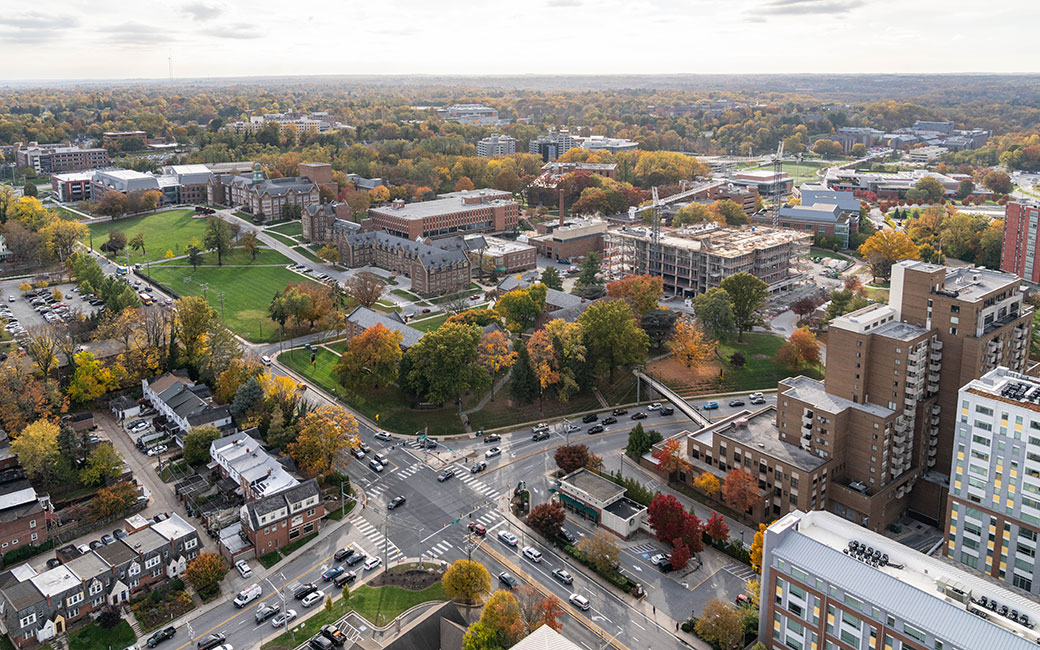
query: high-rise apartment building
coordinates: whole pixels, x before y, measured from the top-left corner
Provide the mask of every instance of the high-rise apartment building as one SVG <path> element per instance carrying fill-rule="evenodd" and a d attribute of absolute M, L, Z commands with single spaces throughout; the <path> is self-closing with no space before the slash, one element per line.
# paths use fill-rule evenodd
<path fill-rule="evenodd" d="M 1040 533 L 1040 380 L 1001 367 L 990 371 L 978 379 L 971 381 L 960 390 L 955 455 L 952 463 L 945 553 L 954 560 L 1035 595 L 1040 594 L 1040 567 L 1037 563 L 1037 540 Z"/>
<path fill-rule="evenodd" d="M 18 166 L 30 167 L 39 173 L 60 173 L 94 169 L 108 167 L 111 163 L 107 150 L 100 148 L 84 148 L 51 144 L 39 145 L 31 142 L 28 147 L 19 147 L 15 152 L 15 161 Z"/>
<path fill-rule="evenodd" d="M 581 147 L 579 143 L 570 133 L 565 130 L 551 132 L 549 135 L 536 137 L 529 142 L 529 153 L 539 155 L 545 163 L 554 160 L 571 148 Z"/>
<path fill-rule="evenodd" d="M 1036 250 L 1040 241 L 1040 202 L 1023 200 L 1008 202 L 1005 207 L 1004 234 L 1001 256 L 1001 269 L 1034 283 L 1040 283 L 1040 264 L 1036 264 Z"/>
<path fill-rule="evenodd" d="M 725 470 L 740 466 L 757 475 L 761 499 L 750 512 L 757 519 L 768 520 L 797 508 L 826 510 L 880 532 L 909 509 L 937 523 L 944 522 L 955 431 L 960 413 L 957 394 L 959 387 L 1001 365 L 1024 371 L 1033 311 L 1024 304 L 1019 279 L 1002 272 L 976 268 L 953 269 L 907 260 L 892 267 L 890 305 L 876 304 L 832 320 L 828 332 L 828 357 L 824 381 L 799 376 L 779 382 L 776 409 L 733 415 L 687 435 L 689 463 Z"/>
<path fill-rule="evenodd" d="M 862 528 L 831 513 L 793 511 L 771 525 L 764 534 L 761 587 L 760 641 L 770 650 L 1025 650 L 1037 647 L 1040 606 L 1035 600 L 982 576 L 966 572 L 945 559 L 930 557 L 888 538 Z"/>
<path fill-rule="evenodd" d="M 517 141 L 515 138 L 505 135 L 497 134 L 493 134 L 477 142 L 477 153 L 478 157 L 490 157 L 508 155 L 516 153 Z"/>

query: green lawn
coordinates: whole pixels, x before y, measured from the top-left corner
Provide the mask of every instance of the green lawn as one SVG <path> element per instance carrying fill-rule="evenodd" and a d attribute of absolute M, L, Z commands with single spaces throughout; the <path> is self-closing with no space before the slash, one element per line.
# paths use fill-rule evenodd
<path fill-rule="evenodd" d="M 254 267 L 245 274 L 239 266 L 215 267 L 203 267 L 193 270 L 190 266 L 165 268 L 160 265 L 151 267 L 150 274 L 152 278 L 182 296 L 191 295 L 203 296 L 203 284 L 209 286 L 205 293 L 209 303 L 220 313 L 221 305 L 219 294 L 223 292 L 223 306 L 226 323 L 233 331 L 254 342 L 278 340 L 278 325 L 267 317 L 267 309 L 276 292 L 282 291 L 287 284 L 312 281 L 282 267 Z"/>
<path fill-rule="evenodd" d="M 93 622 L 69 634 L 69 650 L 95 650 L 108 648 L 117 649 L 125 648 L 135 642 L 136 637 L 127 620 L 122 620 L 114 628 L 107 630 Z"/>
<path fill-rule="evenodd" d="M 347 348 L 349 341 L 340 341 L 335 343 L 327 344 L 327 346 L 339 354 L 343 354 Z"/>
<path fill-rule="evenodd" d="M 124 233 L 129 241 L 138 233 L 144 234 L 145 253 L 129 250 L 129 259 L 131 264 L 146 261 L 162 260 L 168 250 L 177 255 L 184 254 L 191 241 L 196 238 L 201 242 L 204 237 L 206 218 L 193 218 L 194 210 L 188 209 L 177 209 L 157 213 L 88 225 L 95 249 L 99 248 L 107 239 L 110 232 L 118 230 Z M 121 262 L 126 260 L 126 253 L 122 253 L 117 257 Z M 82 241 L 89 244 L 90 240 L 89 236 Z"/>
<path fill-rule="evenodd" d="M 489 401 L 485 407 L 469 416 L 471 426 L 474 430 L 481 429 L 491 429 L 510 426 L 519 423 L 559 418 L 577 412 L 600 409 L 601 406 L 591 390 L 584 391 L 571 397 L 568 402 L 560 402 L 554 399 L 546 399 L 542 403 L 538 400 L 526 405 L 510 404 L 508 400 L 508 384 L 496 393 L 494 401 Z M 636 398 L 635 380 L 632 374 L 617 370 L 614 383 L 600 386 L 600 390 L 609 404 L 614 405 L 634 402 Z"/>
<path fill-rule="evenodd" d="M 62 206 L 50 206 L 52 210 L 58 213 L 61 218 L 68 220 L 75 220 L 77 221 L 84 218 L 80 215 L 73 212 Z"/>
<path fill-rule="evenodd" d="M 324 263 L 309 247 L 301 245 L 293 246 L 293 250 L 301 254 L 313 262 L 321 264 Z"/>
<path fill-rule="evenodd" d="M 392 289 L 390 292 L 393 294 L 406 299 L 417 302 L 422 302 L 422 298 L 414 294 L 409 292 L 402 289 Z"/>
<path fill-rule="evenodd" d="M 379 587 L 361 586 L 350 593 L 349 601 L 350 607 L 367 620 L 378 626 L 385 625 L 407 610 L 421 603 L 432 601 L 449 600 L 440 581 L 423 590 L 414 591 L 391 585 Z"/>
<path fill-rule="evenodd" d="M 311 366 L 309 354 L 303 348 L 280 353 L 278 360 L 314 382 L 384 428 L 395 433 L 412 434 L 428 425 L 431 434 L 442 435 L 463 433 L 463 429 L 456 411 L 452 406 L 429 410 L 416 410 L 409 407 L 410 400 L 394 386 L 371 392 L 363 396 L 349 392 L 338 383 L 333 368 L 338 359 L 338 355 L 323 349 L 316 349 L 315 364 Z"/>
<path fill-rule="evenodd" d="M 246 266 L 279 265 L 283 266 L 291 264 L 292 260 L 275 250 L 266 248 L 260 249 L 254 261 L 248 252 L 241 248 L 234 248 L 231 253 L 224 256 L 222 262 L 224 266 Z M 217 266 L 217 256 L 215 252 L 209 252 L 202 256 L 202 265 L 211 266 Z M 185 257 L 168 263 L 178 265 L 187 265 L 188 261 Z"/>
<path fill-rule="evenodd" d="M 831 166 L 833 162 L 814 161 L 788 162 L 784 161 L 782 169 L 793 179 L 795 187 L 805 183 L 817 182 L 821 179 L 815 172 L 820 169 Z M 752 168 L 750 171 L 772 171 L 772 165 Z"/>
<path fill-rule="evenodd" d="M 298 236 L 302 236 L 302 221 L 289 221 L 275 226 L 271 226 L 265 229 L 267 232 L 274 231 L 290 237 Z"/>
<path fill-rule="evenodd" d="M 441 313 L 437 315 L 426 319 L 410 321 L 407 325 L 424 332 L 428 332 L 438 329 L 451 315 L 447 313 Z"/>
<path fill-rule="evenodd" d="M 815 256 L 838 259 L 842 260 L 849 261 L 849 256 L 826 249 L 817 247 L 810 247 L 810 257 Z"/>
<path fill-rule="evenodd" d="M 286 236 L 276 233 L 277 232 L 266 231 L 266 234 L 284 244 L 288 246 L 292 247 L 297 245 L 297 241 Z"/>

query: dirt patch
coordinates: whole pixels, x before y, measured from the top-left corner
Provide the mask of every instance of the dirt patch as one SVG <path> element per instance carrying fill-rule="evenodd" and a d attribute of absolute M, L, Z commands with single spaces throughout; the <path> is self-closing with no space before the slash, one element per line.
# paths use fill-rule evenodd
<path fill-rule="evenodd" d="M 752 359 L 757 360 L 767 360 L 771 358 L 769 355 L 763 354 L 754 354 L 753 356 L 752 354 Z"/>
<path fill-rule="evenodd" d="M 368 584 L 374 587 L 389 585 L 401 587 L 406 589 L 419 591 L 429 587 L 441 580 L 442 574 L 438 572 L 434 572 L 418 569 L 414 569 L 401 572 L 383 572 Z"/>
<path fill-rule="evenodd" d="M 647 369 L 649 374 L 671 387 L 681 389 L 697 389 L 709 386 L 718 378 L 720 365 L 716 362 L 690 369 L 686 367 L 671 357 L 651 363 Z"/>

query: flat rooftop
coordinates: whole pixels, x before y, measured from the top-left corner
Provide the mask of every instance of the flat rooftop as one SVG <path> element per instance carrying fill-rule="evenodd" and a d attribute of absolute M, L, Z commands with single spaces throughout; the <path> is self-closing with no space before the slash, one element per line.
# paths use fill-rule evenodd
<path fill-rule="evenodd" d="M 985 373 L 981 378 L 973 379 L 960 390 L 1035 411 L 1040 413 L 1040 382 L 1035 378 L 1012 371 L 1002 366 Z"/>
<path fill-rule="evenodd" d="M 466 192 L 457 192 L 434 200 L 408 203 L 399 208 L 388 205 L 370 208 L 369 214 L 377 214 L 412 220 L 418 220 L 450 213 L 477 211 L 492 206 L 507 205 L 516 201 L 495 198 L 503 193 L 496 190 L 475 190 Z M 462 199 L 485 195 L 486 199 L 481 202 L 467 203 Z"/>
<path fill-rule="evenodd" d="M 881 326 L 874 331 L 875 334 L 902 341 L 909 341 L 928 334 L 932 331 L 923 327 L 909 323 L 904 323 L 892 321 Z"/>
<path fill-rule="evenodd" d="M 707 426 L 695 432 L 687 432 L 687 436 L 707 446 L 712 446 L 716 435 L 735 441 L 749 448 L 755 449 L 777 460 L 806 471 L 813 471 L 826 463 L 827 459 L 821 458 L 797 446 L 781 441 L 775 424 L 776 412 L 775 406 L 769 406 L 754 412 L 744 410 L 721 421 Z"/>
<path fill-rule="evenodd" d="M 562 478 L 561 483 L 571 486 L 576 490 L 581 491 L 602 502 L 606 502 L 623 494 L 625 489 L 611 481 L 582 468 Z"/>
<path fill-rule="evenodd" d="M 1031 621 L 1040 621 L 1040 603 L 1011 590 L 980 574 L 964 571 L 951 562 L 929 556 L 826 511 L 795 512 L 786 515 L 771 526 L 789 529 L 770 553 L 813 576 L 835 584 L 865 602 L 896 616 L 958 648 L 1016 650 L 1036 647 L 1037 633 L 992 611 L 985 620 L 968 612 L 964 603 L 945 595 L 944 588 L 949 584 L 976 599 L 984 596 L 1028 616 Z M 845 553 L 853 540 L 889 555 L 889 565 L 874 567 Z"/>
<path fill-rule="evenodd" d="M 486 236 L 482 236 L 487 245 L 486 253 L 493 256 L 532 250 L 534 247 L 529 244 L 496 237 Z M 478 235 L 472 237 L 480 237 Z"/>
<path fill-rule="evenodd" d="M 850 408 L 854 408 L 880 418 L 889 418 L 896 412 L 885 407 L 873 404 L 856 403 L 826 392 L 822 381 L 803 376 L 797 376 L 782 380 L 781 385 L 788 388 L 783 391 L 784 395 L 806 402 L 831 413 L 835 413 Z"/>
<path fill-rule="evenodd" d="M 661 246 L 708 253 L 714 256 L 728 258 L 742 257 L 756 251 L 769 249 L 774 247 L 796 245 L 809 245 L 810 233 L 761 226 L 734 228 L 720 228 L 716 226 L 709 226 L 691 229 L 661 228 Z M 612 235 L 641 239 L 649 242 L 651 237 L 649 229 L 641 227 L 610 231 Z"/>
<path fill-rule="evenodd" d="M 626 497 L 622 497 L 605 508 L 606 511 L 622 519 L 627 520 L 648 509 Z"/>
<path fill-rule="evenodd" d="M 66 591 L 81 584 L 79 577 L 75 574 L 65 565 L 61 565 L 29 579 L 30 582 L 45 596 L 49 597 L 61 594 Z"/>

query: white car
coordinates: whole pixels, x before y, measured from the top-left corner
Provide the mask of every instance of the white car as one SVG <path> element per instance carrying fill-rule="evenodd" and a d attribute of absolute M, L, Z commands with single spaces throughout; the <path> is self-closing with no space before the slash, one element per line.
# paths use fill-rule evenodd
<path fill-rule="evenodd" d="M 382 564 L 382 559 L 376 556 L 368 558 L 363 565 L 365 570 L 370 570 L 374 569 Z"/>
<path fill-rule="evenodd" d="M 583 611 L 588 611 L 590 608 L 590 603 L 588 599 L 581 595 L 574 593 L 569 596 L 569 602 Z"/>
<path fill-rule="evenodd" d="M 384 431 L 379 431 L 381 432 L 376 433 L 374 437 L 378 440 L 385 441 L 392 441 L 392 436 L 388 433 Z"/>
<path fill-rule="evenodd" d="M 749 400 L 750 399 L 757 399 L 764 398 L 764 394 L 761 392 L 755 392 L 748 395 Z"/>
<path fill-rule="evenodd" d="M 506 544 L 515 548 L 518 542 L 518 538 L 514 535 L 506 531 L 499 531 L 498 536 L 499 540 Z"/>
<path fill-rule="evenodd" d="M 662 405 L 657 402 L 655 402 L 648 405 L 647 410 L 650 411 L 656 411 L 661 409 Z"/>
<path fill-rule="evenodd" d="M 242 577 L 245 578 L 251 577 L 252 573 L 251 569 L 248 564 L 245 560 L 241 560 L 235 563 L 236 568 Z"/>
<path fill-rule="evenodd" d="M 540 563 L 542 559 L 542 554 L 536 549 L 532 547 L 525 547 L 522 552 L 525 557 L 535 563 Z"/>
<path fill-rule="evenodd" d="M 581 431 L 581 427 L 570 423 L 567 423 L 564 427 L 564 431 L 567 433 L 573 433 Z"/>
<path fill-rule="evenodd" d="M 321 601 L 324 599 L 325 595 L 322 591 L 316 591 L 308 595 L 302 599 L 301 603 L 304 608 L 308 608 Z"/>
<path fill-rule="evenodd" d="M 278 614 L 271 620 L 272 627 L 279 628 L 296 619 L 298 613 L 293 609 L 289 609 L 282 613 Z"/>
<path fill-rule="evenodd" d="M 540 423 L 533 427 L 532 428 L 532 432 L 538 434 L 536 433 L 548 432 L 550 428 L 548 424 L 544 423 Z"/>
<path fill-rule="evenodd" d="M 147 453 L 148 456 L 154 456 L 158 454 L 166 452 L 169 448 L 165 445 L 159 445 L 149 449 Z"/>
<path fill-rule="evenodd" d="M 493 447 L 485 452 L 485 457 L 489 459 L 498 456 L 502 453 L 501 449 L 497 447 Z"/>
<path fill-rule="evenodd" d="M 266 366 L 270 366 L 272 365 L 272 361 L 270 357 L 266 355 L 262 355 L 264 356 L 261 356 L 261 360 L 262 364 Z"/>

